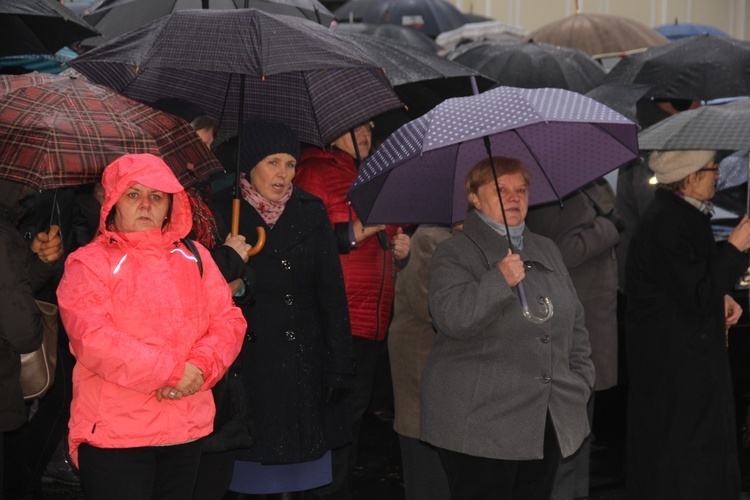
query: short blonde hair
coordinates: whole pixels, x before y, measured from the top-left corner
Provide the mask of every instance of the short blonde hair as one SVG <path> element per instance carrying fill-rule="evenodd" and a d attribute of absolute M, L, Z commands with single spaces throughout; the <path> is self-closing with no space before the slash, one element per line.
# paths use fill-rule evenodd
<path fill-rule="evenodd" d="M 474 208 L 470 198 L 471 194 L 477 194 L 479 188 L 484 185 L 489 183 L 496 179 L 493 175 L 492 166 L 489 158 L 485 158 L 473 166 L 467 174 L 464 185 L 464 191 L 468 204 L 467 212 Z M 521 173 L 527 185 L 530 185 L 530 175 L 527 169 L 520 160 L 515 158 L 496 156 L 492 158 L 497 178 L 510 174 Z"/>

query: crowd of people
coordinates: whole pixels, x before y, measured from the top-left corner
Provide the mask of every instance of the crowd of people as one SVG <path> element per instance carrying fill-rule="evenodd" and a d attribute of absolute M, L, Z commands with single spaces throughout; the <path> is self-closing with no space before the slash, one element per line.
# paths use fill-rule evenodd
<path fill-rule="evenodd" d="M 49 225 L 48 205 L 30 187 L 0 180 L 0 295 L 0 465 L 6 498 L 35 498 L 46 466 L 58 454 L 89 499 L 353 499 L 350 488 L 363 416 L 368 410 L 386 337 L 392 373 L 395 417 L 407 500 L 480 499 L 574 500 L 589 496 L 589 449 L 596 396 L 621 384 L 618 330 L 626 339 L 628 379 L 627 486 L 631 500 L 739 499 L 740 486 L 734 401 L 726 347 L 728 329 L 737 323 L 743 310 L 730 294 L 749 264 L 750 221 L 745 215 L 722 245 L 715 242 L 709 222 L 717 177 L 716 150 L 664 151 L 624 168 L 616 194 L 602 178 L 580 189 L 558 204 L 528 208 L 533 181 L 521 160 L 497 155 L 473 165 L 465 180 L 466 215 L 462 225 L 409 227 L 365 224 L 345 196 L 373 147 L 373 123 L 361 124 L 324 147 L 305 146 L 286 124 L 255 118 L 243 124 L 237 199 L 207 183 L 184 188 L 161 158 L 145 154 L 125 154 L 106 167 L 99 185 L 68 192 L 52 202 L 60 223 Z M 38 400 L 24 401 L 19 385 L 20 355 L 36 350 L 42 341 L 38 298 L 53 300 L 60 306 L 60 358 L 54 390 Z M 153 106 L 186 119 L 210 148 L 218 126 L 192 103 L 164 99 Z M 657 185 L 632 181 L 655 175 Z"/>

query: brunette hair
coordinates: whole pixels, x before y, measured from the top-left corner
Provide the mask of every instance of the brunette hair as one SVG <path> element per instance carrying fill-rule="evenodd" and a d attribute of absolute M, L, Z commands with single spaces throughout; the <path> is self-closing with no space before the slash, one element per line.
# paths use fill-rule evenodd
<path fill-rule="evenodd" d="M 467 174 L 464 185 L 464 192 L 468 203 L 467 212 L 474 208 L 470 195 L 477 194 L 479 188 L 502 176 L 510 174 L 521 173 L 527 185 L 530 185 L 530 175 L 527 169 L 520 160 L 515 158 L 496 156 L 492 158 L 497 176 L 498 177 L 494 177 L 491 163 L 489 158 L 485 158 L 474 165 Z"/>

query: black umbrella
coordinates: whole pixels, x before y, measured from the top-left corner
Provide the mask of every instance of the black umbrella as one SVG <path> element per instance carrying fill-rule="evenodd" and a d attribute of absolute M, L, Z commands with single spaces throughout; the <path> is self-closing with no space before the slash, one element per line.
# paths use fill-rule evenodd
<path fill-rule="evenodd" d="M 586 96 L 594 99 L 602 103 L 618 112 L 632 121 L 637 123 L 637 103 L 644 95 L 650 87 L 649 85 L 641 84 L 622 85 L 610 84 L 602 84 L 585 93 Z"/>
<path fill-rule="evenodd" d="M 243 120 L 253 116 L 284 122 L 294 130 L 303 142 L 322 146 L 329 143 L 351 128 L 383 112 L 401 106 L 381 69 L 352 41 L 310 21 L 288 16 L 276 16 L 254 9 L 232 10 L 189 10 L 176 12 L 91 50 L 69 64 L 93 81 L 106 85 L 139 102 L 150 103 L 162 98 L 180 98 L 195 103 L 220 122 L 222 133 L 235 134 Z M 238 110 L 243 105 L 244 115 L 238 118 Z M 241 88 L 241 75 L 245 75 L 245 87 Z"/>
<path fill-rule="evenodd" d="M 650 49 L 642 53 L 631 55 L 622 59 L 606 76 L 604 83 L 626 84 L 638 83 L 651 85 L 651 89 L 646 93 L 647 97 L 668 99 L 710 100 L 719 98 L 750 95 L 750 43 L 730 38 L 707 35 L 702 35 Z"/>
<path fill-rule="evenodd" d="M 336 18 L 344 22 L 353 23 L 359 23 L 363 18 L 366 12 L 373 7 L 380 3 L 380 0 L 349 0 L 333 11 Z"/>
<path fill-rule="evenodd" d="M 241 124 L 250 116 L 280 121 L 294 130 L 303 142 L 323 146 L 372 117 L 401 105 L 382 71 L 352 42 L 313 22 L 290 16 L 276 16 L 254 9 L 233 10 L 189 10 L 176 12 L 92 50 L 70 63 L 73 67 L 94 81 L 108 86 L 140 102 L 151 103 L 160 98 L 181 98 L 196 104 L 219 121 L 223 132 L 229 134 L 241 132 Z M 239 188 L 235 186 L 235 206 L 239 211 Z"/>
<path fill-rule="evenodd" d="M 55 0 L 0 0 L 0 56 L 28 55 L 37 54 L 53 54 L 65 46 L 88 37 L 99 36 L 98 31 Z"/>
<path fill-rule="evenodd" d="M 84 18 L 103 34 L 103 37 L 87 39 L 80 44 L 86 48 L 100 45 L 123 34 L 134 30 L 173 12 L 190 9 L 233 10 L 240 8 L 256 8 L 265 12 L 302 17 L 326 26 L 333 20 L 334 16 L 319 0 L 102 0 L 86 11 Z"/>
<path fill-rule="evenodd" d="M 384 39 L 373 35 L 357 34 L 346 34 L 355 42 L 378 64 L 383 67 L 386 75 L 402 102 L 406 105 L 406 109 L 393 112 L 381 117 L 378 121 L 375 132 L 380 137 L 385 137 L 408 121 L 423 115 L 445 99 L 471 95 L 473 90 L 471 81 L 473 77 L 480 90 L 486 90 L 492 87 L 496 82 L 469 67 L 429 52 L 424 52 L 398 40 Z"/>
<path fill-rule="evenodd" d="M 559 88 L 584 93 L 599 85 L 605 77 L 605 70 L 588 55 L 579 50 L 547 44 L 507 40 L 503 40 L 475 42 L 463 45 L 448 55 L 449 58 L 479 71 L 503 85 L 525 88 Z"/>
<path fill-rule="evenodd" d="M 349 23 L 341 23 L 331 27 L 332 30 L 344 34 L 354 33 L 355 34 L 368 34 L 383 38 L 387 38 L 404 42 L 413 48 L 433 53 L 436 53 L 441 50 L 440 46 L 431 38 L 423 33 L 410 28 L 389 24 Z"/>
<path fill-rule="evenodd" d="M 467 22 L 465 16 L 453 5 L 443 0 L 382 0 L 369 9 L 363 17 L 363 22 L 378 24 L 392 24 L 408 27 L 422 32 L 432 37 L 436 36 L 443 32 L 458 28 Z"/>

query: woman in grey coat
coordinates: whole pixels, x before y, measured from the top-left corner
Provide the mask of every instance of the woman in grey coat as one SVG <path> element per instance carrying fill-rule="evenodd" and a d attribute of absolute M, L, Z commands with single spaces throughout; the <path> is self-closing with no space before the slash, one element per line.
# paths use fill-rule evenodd
<path fill-rule="evenodd" d="M 583 310 L 557 248 L 551 240 L 531 233 L 525 226 L 529 195 L 529 173 L 517 159 L 495 157 L 496 181 L 504 199 L 502 212 L 489 159 L 481 161 L 466 175 L 465 192 L 471 208 L 465 220 L 463 232 L 439 244 L 431 261 L 429 277 L 429 307 L 438 333 L 423 375 L 421 439 L 438 448 L 454 499 L 548 499 L 559 461 L 577 450 L 589 430 L 586 407 L 595 379 L 588 334 L 584 325 Z M 522 281 L 533 316 L 542 317 L 540 295 L 550 299 L 554 312 L 547 321 L 539 323 L 525 319 L 516 289 Z M 516 252 L 510 252 L 505 222 Z"/>

